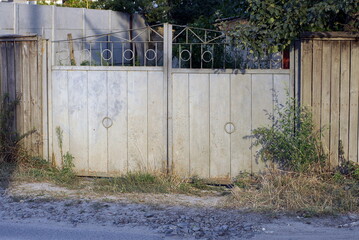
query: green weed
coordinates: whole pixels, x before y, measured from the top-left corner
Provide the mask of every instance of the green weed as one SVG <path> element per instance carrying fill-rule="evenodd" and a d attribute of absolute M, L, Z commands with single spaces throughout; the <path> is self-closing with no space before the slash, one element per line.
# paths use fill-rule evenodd
<path fill-rule="evenodd" d="M 253 130 L 253 135 L 255 139 L 254 146 L 260 146 L 257 156 L 266 162 L 274 163 L 282 169 L 296 171 L 304 172 L 309 170 L 313 164 L 324 164 L 327 158 L 326 154 L 323 151 L 321 141 L 321 132 L 315 130 L 311 112 L 306 108 L 298 106 L 294 98 L 289 98 L 284 106 L 282 106 L 276 101 L 273 114 L 267 114 L 272 123 L 272 125 L 268 127 L 261 127 Z"/>

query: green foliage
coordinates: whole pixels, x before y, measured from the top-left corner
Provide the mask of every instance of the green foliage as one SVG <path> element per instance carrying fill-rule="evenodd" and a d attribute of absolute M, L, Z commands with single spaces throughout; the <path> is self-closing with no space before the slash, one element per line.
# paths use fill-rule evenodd
<path fill-rule="evenodd" d="M 94 2 L 89 0 L 67 0 L 65 3 L 61 4 L 56 4 L 53 2 L 48 3 L 45 1 L 38 1 L 37 4 L 42 5 L 54 5 L 62 7 L 82 8 L 94 9 L 103 7 L 102 6 L 101 3 L 97 1 Z"/>
<path fill-rule="evenodd" d="M 302 107 L 298 107 L 294 98 L 289 98 L 284 107 L 276 102 L 274 109 L 274 114 L 267 114 L 269 119 L 272 121 L 272 126 L 268 127 L 261 127 L 253 130 L 253 135 L 255 139 L 254 146 L 261 146 L 258 155 L 263 161 L 277 164 L 281 169 L 304 172 L 308 170 L 315 163 L 323 164 L 327 157 L 322 150 L 320 138 L 321 137 L 320 132 L 315 130 L 311 112 L 309 110 Z"/>
<path fill-rule="evenodd" d="M 247 0 L 248 7 L 246 14 L 250 24 L 238 24 L 232 36 L 238 38 L 252 49 L 263 54 L 263 47 L 267 48 L 272 52 L 285 49 L 292 41 L 300 36 L 300 34 L 306 31 L 359 31 L 359 1 L 355 0 L 297 0 Z"/>
<path fill-rule="evenodd" d="M 117 11 L 129 13 L 129 14 L 138 13 L 144 16 L 147 22 L 151 24 L 162 22 L 168 22 L 168 12 L 170 8 L 167 0 L 135 0 L 131 1 L 125 0 L 100 0 L 98 4 L 101 8 L 114 10 Z"/>

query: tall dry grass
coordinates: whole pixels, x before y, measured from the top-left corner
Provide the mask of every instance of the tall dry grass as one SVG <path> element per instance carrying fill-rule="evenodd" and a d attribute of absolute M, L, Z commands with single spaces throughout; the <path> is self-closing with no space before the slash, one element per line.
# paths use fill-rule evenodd
<path fill-rule="evenodd" d="M 230 202 L 233 205 L 262 211 L 264 210 L 292 212 L 308 212 L 320 214 L 326 213 L 351 212 L 359 212 L 359 183 L 354 180 L 349 180 L 345 183 L 340 183 L 333 179 L 330 173 L 314 174 L 310 173 L 308 174 L 282 171 L 273 169 L 268 172 L 252 177 L 248 176 L 239 180 L 239 183 L 232 190 L 232 194 Z"/>

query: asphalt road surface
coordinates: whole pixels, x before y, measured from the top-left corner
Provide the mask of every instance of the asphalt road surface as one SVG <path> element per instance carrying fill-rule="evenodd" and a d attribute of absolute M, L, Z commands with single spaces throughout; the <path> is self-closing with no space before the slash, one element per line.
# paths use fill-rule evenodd
<path fill-rule="evenodd" d="M 81 227 L 72 227 L 64 225 L 60 223 L 44 224 L 38 224 L 10 222 L 0 222 L 0 240 L 42 240 L 40 239 L 50 240 L 64 239 L 69 240 L 73 239 L 80 240 L 99 240 L 103 239 L 110 240 L 114 239 L 119 240 L 161 240 L 165 239 L 159 235 L 139 227 L 134 228 L 130 227 L 121 228 L 86 225 L 81 225 Z"/>

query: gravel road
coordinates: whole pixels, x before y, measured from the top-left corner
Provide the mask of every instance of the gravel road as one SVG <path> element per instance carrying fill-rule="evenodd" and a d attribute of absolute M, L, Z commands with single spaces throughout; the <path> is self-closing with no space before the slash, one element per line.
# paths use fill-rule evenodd
<path fill-rule="evenodd" d="M 347 214 L 334 217 L 306 218 L 294 216 L 259 214 L 241 210 L 221 208 L 211 206 L 204 206 L 161 203 L 134 203 L 123 198 L 87 199 L 82 196 L 64 195 L 60 198 L 44 192 L 34 194 L 30 191 L 23 195 L 16 191 L 1 189 L 0 194 L 0 218 L 4 225 L 21 224 L 25 227 L 31 227 L 32 225 L 58 227 L 60 231 L 71 228 L 75 232 L 90 228 L 100 232 L 126 230 L 128 234 L 148 234 L 148 239 L 155 239 L 159 237 L 163 239 L 288 239 L 359 239 L 359 214 Z M 79 239 L 75 233 L 65 238 L 68 239 Z M 134 235 L 134 239 L 142 239 L 140 235 Z M 3 230 L 0 223 L 0 237 Z M 66 239 L 59 236 L 55 239 Z M 102 239 L 113 239 L 109 237 Z M 114 239 L 123 239 L 119 237 Z"/>

